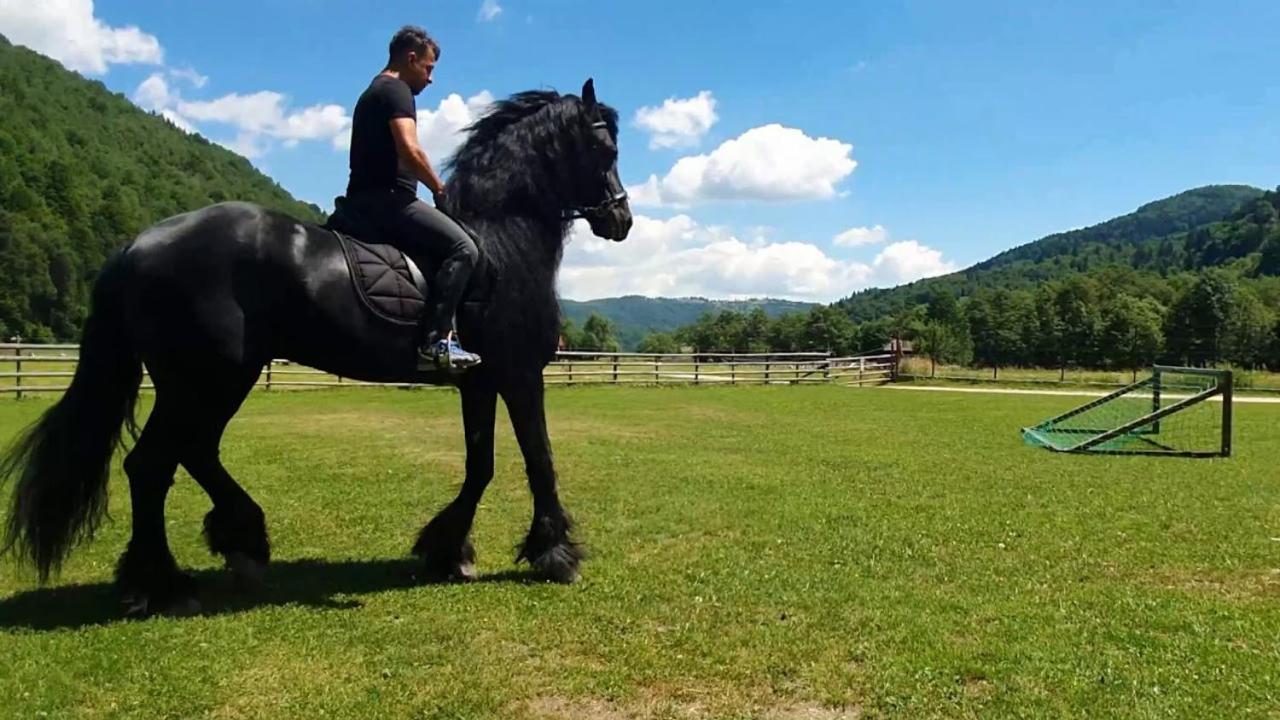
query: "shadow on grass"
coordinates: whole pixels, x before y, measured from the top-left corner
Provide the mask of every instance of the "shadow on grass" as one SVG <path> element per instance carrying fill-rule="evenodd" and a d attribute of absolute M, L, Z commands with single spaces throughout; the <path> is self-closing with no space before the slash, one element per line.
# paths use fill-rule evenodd
<path fill-rule="evenodd" d="M 331 561 L 305 559 L 270 564 L 262 586 L 252 589 L 236 588 L 228 571 L 208 570 L 192 573 L 199 586 L 200 616 L 213 616 L 272 606 L 299 605 L 320 609 L 352 609 L 362 607 L 362 602 L 350 596 L 421 587 L 443 587 L 446 583 L 432 583 L 421 579 L 419 563 L 412 559 Z M 0 629 L 56 630 L 108 624 L 127 620 L 113 583 L 97 583 L 32 589 L 0 600 Z M 529 569 L 503 571 L 481 576 L 473 583 L 541 584 L 545 580 Z"/>

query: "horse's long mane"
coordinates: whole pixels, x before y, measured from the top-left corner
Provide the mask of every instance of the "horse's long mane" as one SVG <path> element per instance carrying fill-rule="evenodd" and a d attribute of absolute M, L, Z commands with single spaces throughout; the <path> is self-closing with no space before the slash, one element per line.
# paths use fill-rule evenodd
<path fill-rule="evenodd" d="M 569 203 L 562 193 L 574 180 L 561 174 L 573 163 L 560 162 L 574 151 L 582 127 L 581 116 L 585 109 L 579 96 L 548 90 L 535 90 L 518 93 L 494 103 L 486 114 L 465 129 L 468 137 L 446 166 L 451 172 L 448 188 L 451 206 L 468 217 L 494 219 L 504 216 L 518 215 L 530 218 L 558 218 Z M 616 138 L 618 113 L 612 108 L 599 103 L 600 115 Z"/>
<path fill-rule="evenodd" d="M 585 105 L 579 96 L 546 90 L 521 92 L 495 103 L 484 115 L 466 129 L 467 138 L 446 166 L 451 171 L 447 186 L 447 209 L 475 229 L 484 258 L 500 278 L 490 302 L 495 308 L 486 325 L 488 357 L 499 353 L 522 357 L 518 363 L 546 363 L 554 354 L 560 326 L 555 277 L 569 225 L 562 212 L 573 203 L 567 195 L 581 181 L 572 175 L 580 165 L 572 154 L 582 151 Z M 598 103 L 599 118 L 609 124 L 610 131 L 616 138 L 618 113 L 612 108 Z"/>

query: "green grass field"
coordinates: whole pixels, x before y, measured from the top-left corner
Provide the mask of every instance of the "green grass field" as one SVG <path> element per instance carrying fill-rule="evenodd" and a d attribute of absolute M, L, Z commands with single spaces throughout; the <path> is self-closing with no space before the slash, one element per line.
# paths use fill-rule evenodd
<path fill-rule="evenodd" d="M 510 562 L 532 511 L 519 454 L 505 419 L 499 425 L 497 472 L 474 532 L 482 581 L 470 585 L 418 586 L 405 556 L 417 530 L 457 490 L 462 472 L 462 435 L 455 393 L 379 389 L 253 394 L 228 431 L 223 461 L 267 510 L 275 557 L 266 589 L 238 595 L 198 538 L 207 500 L 184 474 L 169 497 L 170 541 L 181 563 L 196 570 L 203 584 L 204 616 L 121 621 L 108 584 L 129 528 L 126 486 L 118 470 L 112 485 L 113 520 L 47 590 L 8 562 L 0 570 L 0 717 L 428 718 L 576 718 L 1117 717 L 1280 717 L 1280 406 L 1238 405 L 1235 457 L 1223 460 L 1063 456 L 1023 446 L 1017 430 L 1072 406 L 1078 398 L 924 393 L 823 387 L 565 388 L 547 393 L 563 498 L 591 552 L 581 583 L 566 587 L 533 582 Z M 0 440 L 9 438 L 51 400 L 0 401 Z"/>

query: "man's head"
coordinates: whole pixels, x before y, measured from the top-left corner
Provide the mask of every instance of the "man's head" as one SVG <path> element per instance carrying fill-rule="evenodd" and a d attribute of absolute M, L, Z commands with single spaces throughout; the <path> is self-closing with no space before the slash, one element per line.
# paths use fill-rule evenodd
<path fill-rule="evenodd" d="M 388 69 L 396 71 L 401 79 L 407 83 L 414 95 L 418 94 L 432 82 L 433 69 L 440 56 L 440 47 L 420 26 L 403 26 L 392 38 L 389 45 Z"/>

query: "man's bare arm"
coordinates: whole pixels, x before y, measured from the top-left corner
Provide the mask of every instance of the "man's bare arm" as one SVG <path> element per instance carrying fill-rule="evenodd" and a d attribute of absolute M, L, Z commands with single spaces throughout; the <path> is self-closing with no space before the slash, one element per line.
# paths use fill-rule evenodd
<path fill-rule="evenodd" d="M 444 184 L 434 170 L 418 141 L 416 130 L 416 122 L 414 118 L 395 118 L 390 121 L 392 134 L 396 147 L 398 156 L 402 162 L 412 169 L 416 177 L 436 196 L 442 195 L 444 191 Z"/>

